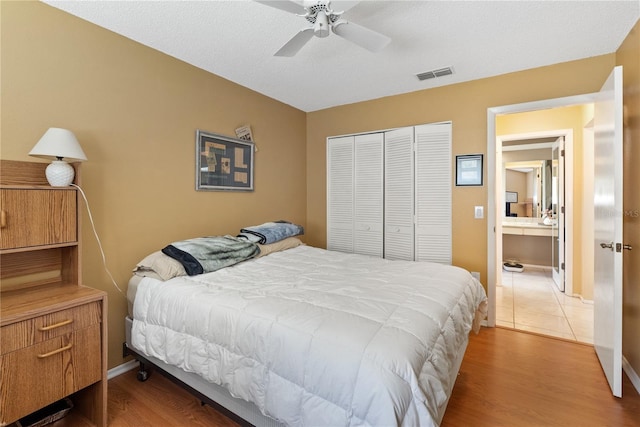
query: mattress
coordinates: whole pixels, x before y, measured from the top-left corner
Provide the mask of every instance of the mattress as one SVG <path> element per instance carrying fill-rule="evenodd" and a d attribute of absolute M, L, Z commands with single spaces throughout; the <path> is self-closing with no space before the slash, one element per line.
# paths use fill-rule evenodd
<path fill-rule="evenodd" d="M 481 285 L 464 269 L 432 263 L 395 261 L 301 246 L 207 274 L 178 277 L 165 282 L 145 277 L 128 293 L 134 298 L 131 343 L 136 350 L 224 387 L 235 397 L 254 403 L 262 413 L 287 425 L 437 425 L 452 389 L 456 371 L 470 331 L 486 311 L 486 296 Z"/>

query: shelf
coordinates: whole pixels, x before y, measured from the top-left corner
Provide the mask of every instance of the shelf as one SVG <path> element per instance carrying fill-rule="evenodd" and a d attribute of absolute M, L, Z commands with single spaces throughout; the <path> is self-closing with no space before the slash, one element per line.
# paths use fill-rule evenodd
<path fill-rule="evenodd" d="M 24 252 L 28 252 L 58 248 L 71 247 L 78 246 L 78 242 L 74 241 L 75 242 L 70 242 L 57 244 L 53 244 L 33 246 L 23 247 L 19 248 L 5 249 L 0 249 L 0 255 L 10 254 L 15 253 Z"/>
<path fill-rule="evenodd" d="M 89 302 L 103 299 L 106 294 L 104 291 L 74 284 L 63 284 L 59 285 L 49 285 L 24 289 L 18 289 L 11 291 L 3 292 L 0 301 L 0 311 L 2 314 L 0 321 L 0 326 L 4 326 L 10 324 L 30 318 L 37 314 L 39 315 L 53 312 L 73 306 L 79 303 Z"/>

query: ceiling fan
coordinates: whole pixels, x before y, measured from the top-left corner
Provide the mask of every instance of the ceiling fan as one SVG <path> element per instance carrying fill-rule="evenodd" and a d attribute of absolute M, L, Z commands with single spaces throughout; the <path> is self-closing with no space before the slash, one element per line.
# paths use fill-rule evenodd
<path fill-rule="evenodd" d="M 359 3 L 359 1 L 319 0 L 312 1 L 306 0 L 301 4 L 292 0 L 254 0 L 257 2 L 304 17 L 312 26 L 302 29 L 273 55 L 278 56 L 293 57 L 314 36 L 321 38 L 327 37 L 331 32 L 372 52 L 376 52 L 382 49 L 391 41 L 389 37 L 354 23 L 341 19 L 341 15 L 347 10 Z M 338 5 L 339 9 L 333 10 L 333 5 Z"/>

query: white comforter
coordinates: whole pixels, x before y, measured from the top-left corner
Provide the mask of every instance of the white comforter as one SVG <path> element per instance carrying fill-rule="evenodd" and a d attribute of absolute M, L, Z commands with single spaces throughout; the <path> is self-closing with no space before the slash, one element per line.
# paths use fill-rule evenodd
<path fill-rule="evenodd" d="M 465 270 L 437 264 L 397 261 L 333 252 L 306 246 L 301 246 L 207 274 L 175 278 L 166 282 L 145 278 L 140 284 L 135 298 L 132 343 L 136 349 L 228 388 L 232 395 L 255 403 L 264 414 L 292 426 L 400 425 L 435 426 L 438 410 L 445 404 L 452 387 L 450 375 L 457 351 L 466 343 L 476 311 L 486 298 L 483 287 Z"/>

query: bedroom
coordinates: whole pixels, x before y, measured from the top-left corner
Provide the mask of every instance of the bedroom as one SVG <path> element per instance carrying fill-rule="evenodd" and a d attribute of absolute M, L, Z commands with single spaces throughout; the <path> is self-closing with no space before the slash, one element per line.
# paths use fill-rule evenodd
<path fill-rule="evenodd" d="M 229 233 L 245 225 L 282 217 L 306 226 L 305 243 L 322 247 L 325 243 L 325 142 L 326 136 L 446 120 L 455 121 L 454 154 L 486 151 L 486 109 L 495 106 L 597 91 L 612 68 L 623 61 L 637 62 L 637 55 L 628 59 L 614 53 L 495 77 L 307 113 L 217 77 L 41 3 L 1 3 L 2 26 L 2 159 L 31 160 L 26 154 L 49 126 L 67 127 L 76 133 L 90 161 L 83 165 L 83 182 L 106 253 L 109 266 L 119 283 L 125 284 L 136 261 L 168 242 L 196 235 Z M 193 141 L 195 128 L 228 134 L 245 121 L 253 126 L 259 150 L 256 160 L 256 192 L 249 194 L 234 193 L 212 194 L 193 191 Z M 453 194 L 453 262 L 487 277 L 486 223 L 466 221 L 474 206 L 487 204 L 487 188 L 456 188 Z M 83 262 L 84 282 L 109 293 L 109 369 L 122 364 L 121 346 L 124 338 L 126 303 L 105 275 L 98 249 L 85 219 Z M 640 372 L 640 352 L 637 337 L 628 336 L 625 342 L 625 354 L 636 372 Z M 629 270 L 626 284 L 629 295 L 637 295 L 637 270 Z M 625 330 L 638 330 L 640 320 L 629 313 L 625 320 Z M 639 157 L 635 151 L 626 160 L 630 166 Z M 197 214 L 184 221 L 185 208 Z M 627 178 L 637 183 L 637 175 Z M 143 210 L 150 215 L 138 215 Z"/>

